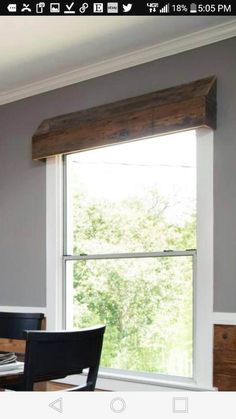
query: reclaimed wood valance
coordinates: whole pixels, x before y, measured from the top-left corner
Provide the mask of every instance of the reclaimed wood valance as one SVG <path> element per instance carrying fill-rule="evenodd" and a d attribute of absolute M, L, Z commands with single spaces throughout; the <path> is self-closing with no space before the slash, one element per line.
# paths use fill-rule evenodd
<path fill-rule="evenodd" d="M 65 154 L 138 139 L 168 133 L 203 127 L 209 127 L 215 130 L 216 124 L 216 77 L 209 77 L 186 84 L 104 105 L 44 120 L 37 129 L 32 139 L 32 159 L 41 159 L 60 154 Z"/>

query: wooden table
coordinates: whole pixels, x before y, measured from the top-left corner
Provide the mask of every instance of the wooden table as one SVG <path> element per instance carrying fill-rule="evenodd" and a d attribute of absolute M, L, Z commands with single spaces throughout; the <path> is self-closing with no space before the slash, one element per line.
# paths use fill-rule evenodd
<path fill-rule="evenodd" d="M 3 391 L 11 385 L 23 384 L 24 380 L 24 377 L 23 372 L 17 373 L 12 372 L 12 374 L 4 374 L 3 371 L 0 375 L 0 392 Z M 72 385 L 66 384 L 50 381 L 39 381 L 41 382 L 36 382 L 34 385 L 34 390 L 37 391 L 60 391 L 75 387 Z"/>
<path fill-rule="evenodd" d="M 14 370 L 13 369 L 12 373 L 7 372 L 7 370 L 4 374 L 4 372 L 0 373 L 0 388 L 3 389 L 8 386 L 11 385 L 22 383 L 23 383 L 23 377 L 24 379 L 23 371 L 21 372 L 14 372 Z"/>
<path fill-rule="evenodd" d="M 15 339 L 4 338 L 0 338 L 0 351 L 3 352 L 12 352 L 16 353 L 18 362 L 19 361 L 24 361 L 24 356 L 26 343 L 25 340 Z M 23 372 L 14 372 L 14 370 L 11 371 L 13 372 L 7 371 L 0 371 L 0 389 L 3 389 L 11 384 L 14 385 L 14 384 L 23 383 Z"/>
<path fill-rule="evenodd" d="M 0 391 L 5 391 L 6 388 L 9 389 L 9 386 L 14 385 L 23 384 L 24 382 L 24 376 L 23 372 L 16 373 L 12 372 L 10 375 L 9 372 L 5 374 L 3 373 L 0 374 Z M 40 382 L 35 383 L 34 388 L 35 391 L 46 391 L 57 390 L 56 386 L 54 384 L 54 386 L 48 382 L 44 381 L 40 381 Z M 13 391 L 17 389 L 13 388 Z M 21 390 L 17 390 L 18 391 L 23 391 Z M 59 388 L 60 390 L 63 388 Z"/>

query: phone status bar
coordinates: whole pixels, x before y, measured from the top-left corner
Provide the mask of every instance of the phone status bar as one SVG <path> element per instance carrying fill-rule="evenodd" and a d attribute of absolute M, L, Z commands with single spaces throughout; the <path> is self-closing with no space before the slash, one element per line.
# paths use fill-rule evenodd
<path fill-rule="evenodd" d="M 149 15 L 159 15 L 163 16 L 168 15 L 172 16 L 177 15 L 183 16 L 184 15 L 222 15 L 227 16 L 236 14 L 236 4 L 232 2 L 217 3 L 205 2 L 200 2 L 196 3 L 190 2 L 173 2 L 169 3 L 161 1 L 162 2 L 145 2 L 141 3 L 117 2 L 84 2 L 72 1 L 50 2 L 47 1 L 37 2 L 28 1 L 24 2 L 7 2 L 3 0 L 0 3 L 0 15 L 19 15 L 30 16 L 34 15 L 39 16 L 45 15 L 56 16 L 60 15 L 71 16 L 85 15 L 102 16 L 106 15 L 110 16 L 121 15 L 130 15 L 134 16 Z"/>

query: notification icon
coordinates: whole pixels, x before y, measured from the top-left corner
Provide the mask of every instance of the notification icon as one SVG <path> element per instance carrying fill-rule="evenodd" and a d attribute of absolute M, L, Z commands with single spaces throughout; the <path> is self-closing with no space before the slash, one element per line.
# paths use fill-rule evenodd
<path fill-rule="evenodd" d="M 9 4 L 7 8 L 9 12 L 14 13 L 17 11 L 17 5 L 15 4 Z"/>
<path fill-rule="evenodd" d="M 132 4 L 126 4 L 128 5 L 123 4 L 123 11 L 124 13 L 128 13 L 131 9 L 132 8 Z"/>

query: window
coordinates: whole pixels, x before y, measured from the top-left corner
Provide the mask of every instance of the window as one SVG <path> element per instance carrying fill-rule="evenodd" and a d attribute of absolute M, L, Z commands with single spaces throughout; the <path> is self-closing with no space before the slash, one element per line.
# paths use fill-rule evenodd
<path fill-rule="evenodd" d="M 78 326 L 104 320 L 109 324 L 102 364 L 107 368 L 99 374 L 105 378 L 103 388 L 118 390 L 150 389 L 150 385 L 199 390 L 212 389 L 212 357 L 213 263 L 213 131 L 216 127 L 216 77 L 207 77 L 187 84 L 52 118 L 41 123 L 32 138 L 32 158 L 38 160 L 47 158 L 47 193 L 46 197 L 47 225 L 47 328 L 56 328 Z M 179 132 L 173 136 L 165 133 Z M 64 154 L 64 169 L 61 161 Z"/>
<path fill-rule="evenodd" d="M 64 159 L 64 270 L 65 274 L 66 326 L 70 328 L 86 327 L 92 324 L 107 323 L 107 328 L 101 365 L 114 371 L 122 371 L 155 377 L 161 374 L 167 376 L 194 379 L 196 342 L 195 338 L 196 320 L 194 314 L 196 307 L 196 269 L 197 263 L 196 240 L 196 222 L 197 218 L 196 205 L 196 131 L 185 132 L 66 155 Z"/>

